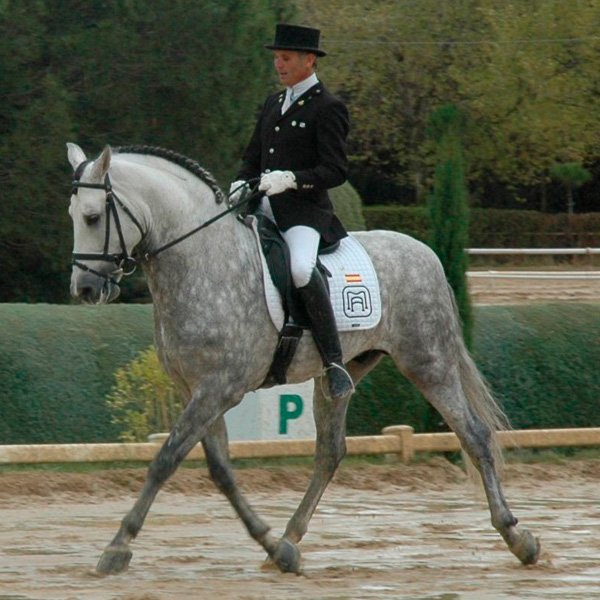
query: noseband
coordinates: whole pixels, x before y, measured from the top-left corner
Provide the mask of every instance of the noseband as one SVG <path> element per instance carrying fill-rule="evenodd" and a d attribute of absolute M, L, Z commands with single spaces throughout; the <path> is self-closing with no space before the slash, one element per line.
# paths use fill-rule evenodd
<path fill-rule="evenodd" d="M 80 262 L 84 260 L 90 260 L 107 262 L 115 264 L 117 271 L 121 271 L 124 276 L 131 275 L 137 267 L 137 260 L 128 252 L 123 233 L 120 219 L 116 204 L 125 212 L 140 232 L 143 239 L 145 235 L 142 226 L 130 210 L 118 197 L 113 191 L 108 172 L 104 178 L 104 182 L 100 184 L 84 183 L 79 180 L 86 165 L 91 161 L 85 161 L 78 166 L 74 176 L 72 194 L 77 195 L 79 188 L 100 189 L 105 191 L 105 214 L 106 218 L 104 247 L 102 253 L 72 253 L 72 264 L 82 270 L 87 271 L 117 286 L 117 281 L 110 275 L 99 272 Z M 109 249 L 111 229 L 111 214 L 113 217 L 121 249 L 120 253 L 109 253 Z"/>

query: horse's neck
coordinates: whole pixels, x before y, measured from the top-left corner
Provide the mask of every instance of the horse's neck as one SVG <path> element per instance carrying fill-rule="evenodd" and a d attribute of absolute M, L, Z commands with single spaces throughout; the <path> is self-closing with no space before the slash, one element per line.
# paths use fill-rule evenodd
<path fill-rule="evenodd" d="M 208 293 L 213 297 L 215 288 L 223 285 L 224 278 L 237 277 L 236 273 L 255 267 L 249 235 L 233 215 L 229 214 L 158 254 L 145 266 L 149 287 L 155 303 L 173 305 L 188 303 L 193 297 L 200 303 Z M 143 189 L 139 189 L 138 200 L 144 203 L 143 211 L 148 215 L 147 234 L 144 251 L 150 253 L 186 234 L 226 209 L 225 204 L 217 204 L 213 193 L 208 186 L 190 174 L 182 179 L 150 169 L 143 176 Z"/>

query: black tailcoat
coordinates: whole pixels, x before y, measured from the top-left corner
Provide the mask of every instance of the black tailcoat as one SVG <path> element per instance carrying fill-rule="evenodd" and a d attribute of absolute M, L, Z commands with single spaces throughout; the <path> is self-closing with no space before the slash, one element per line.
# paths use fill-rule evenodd
<path fill-rule="evenodd" d="M 346 236 L 344 227 L 335 215 L 327 190 L 343 184 L 347 176 L 346 139 L 349 129 L 349 119 L 346 107 L 319 82 L 297 99 L 282 116 L 281 109 L 285 96 L 285 90 L 267 97 L 249 144 L 243 156 L 243 163 L 236 180 L 248 180 L 276 170 L 292 171 L 296 178 L 297 190 L 290 190 L 269 198 L 278 227 L 284 231 L 296 225 L 306 225 L 318 230 L 325 241 L 331 243 Z"/>

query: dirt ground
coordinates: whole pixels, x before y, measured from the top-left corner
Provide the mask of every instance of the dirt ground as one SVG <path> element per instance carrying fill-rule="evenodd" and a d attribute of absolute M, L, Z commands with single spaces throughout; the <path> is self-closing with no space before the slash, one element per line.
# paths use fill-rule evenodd
<path fill-rule="evenodd" d="M 470 277 L 468 281 L 472 302 L 476 304 L 509 304 L 533 302 L 600 302 L 600 279 L 581 280 L 577 279 L 520 279 Z M 544 270 L 539 268 L 531 270 Z M 594 271 L 599 271 L 595 267 Z"/>
<path fill-rule="evenodd" d="M 599 460 L 571 461 L 554 464 L 509 465 L 505 477 L 506 495 L 521 523 L 541 538 L 544 549 L 537 567 L 522 567 L 491 527 L 486 505 L 459 468 L 439 457 L 427 463 L 378 465 L 344 464 L 316 512 L 302 545 L 304 575 L 284 575 L 263 566 L 264 553 L 247 535 L 224 498 L 216 493 L 203 468 L 182 468 L 155 501 L 142 532 L 133 545 L 134 557 L 126 574 L 99 578 L 93 569 L 102 550 L 115 533 L 121 518 L 132 504 L 145 473 L 144 469 L 118 469 L 85 474 L 44 472 L 0 472 L 0 600 L 186 600 L 211 598 L 259 600 L 264 598 L 357 599 L 401 598 L 406 600 L 581 599 L 600 598 L 600 508 L 598 504 Z M 254 506 L 279 534 L 302 496 L 310 470 L 306 466 L 238 469 L 238 479 Z"/>
<path fill-rule="evenodd" d="M 245 532 L 224 498 L 215 492 L 204 468 L 181 468 L 154 503 L 141 534 L 132 546 L 134 556 L 128 572 L 117 576 L 98 577 L 94 565 L 131 506 L 146 474 L 144 469 L 115 469 L 86 474 L 42 471 L 22 472 L 0 471 L 0 600 L 190 600 L 210 598 L 257 600 L 266 598 L 452 600 L 522 599 L 527 600 L 586 600 L 600 597 L 600 507 L 598 503 L 600 460 L 507 466 L 504 489 L 512 509 L 522 524 L 541 539 L 543 549 L 538 566 L 522 567 L 490 525 L 486 503 L 457 467 L 440 457 L 429 462 L 410 465 L 343 465 L 318 507 L 302 545 L 304 572 L 302 576 L 286 575 L 265 567 L 264 554 Z M 301 498 L 310 473 L 306 466 L 240 469 L 237 478 L 257 510 L 268 522 L 280 534 Z M 470 287 L 475 304 L 500 304 L 539 301 L 600 301 L 600 281 L 563 281 L 471 278 Z"/>

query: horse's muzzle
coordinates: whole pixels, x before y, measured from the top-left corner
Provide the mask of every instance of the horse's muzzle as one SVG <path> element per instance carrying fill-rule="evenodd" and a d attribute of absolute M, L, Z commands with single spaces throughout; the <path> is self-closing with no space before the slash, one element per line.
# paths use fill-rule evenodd
<path fill-rule="evenodd" d="M 71 279 L 70 292 L 72 297 L 79 300 L 87 304 L 107 304 L 117 299 L 120 294 L 120 286 L 106 278 L 101 277 L 92 273 L 79 271 L 78 269 L 74 269 Z"/>

